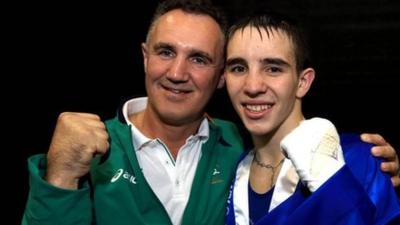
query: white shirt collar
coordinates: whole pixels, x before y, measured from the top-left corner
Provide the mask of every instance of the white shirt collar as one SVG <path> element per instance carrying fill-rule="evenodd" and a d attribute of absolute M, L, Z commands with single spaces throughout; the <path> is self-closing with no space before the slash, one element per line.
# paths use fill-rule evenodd
<path fill-rule="evenodd" d="M 132 130 L 133 144 L 135 151 L 140 150 L 142 147 L 156 139 L 153 140 L 147 137 L 138 129 L 135 126 L 129 119 L 129 115 L 143 111 L 146 107 L 148 98 L 146 97 L 137 97 L 139 98 L 134 98 L 124 103 L 122 110 L 124 118 L 127 124 L 131 126 Z M 198 131 L 196 135 L 192 135 L 185 141 L 188 142 L 198 139 L 203 140 L 207 140 L 209 136 L 209 126 L 207 118 L 204 118 L 201 123 Z"/>

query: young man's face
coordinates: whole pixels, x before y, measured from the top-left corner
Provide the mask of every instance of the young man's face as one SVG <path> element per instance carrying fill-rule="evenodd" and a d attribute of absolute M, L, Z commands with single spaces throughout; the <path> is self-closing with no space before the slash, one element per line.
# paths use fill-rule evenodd
<path fill-rule="evenodd" d="M 223 60 L 223 35 L 217 23 L 210 16 L 189 14 L 179 10 L 174 10 L 167 13 L 158 19 L 150 34 L 148 42 L 143 45 L 144 65 L 146 76 L 146 88 L 149 99 L 149 107 L 165 122 L 177 125 L 188 123 L 200 118 L 203 114 L 204 107 L 217 87 L 223 85 L 222 75 L 220 76 Z"/>
<path fill-rule="evenodd" d="M 228 43 L 227 54 L 227 61 L 225 73 L 228 92 L 234 107 L 244 123 L 247 129 L 254 135 L 264 135 L 272 131 L 274 131 L 282 125 L 284 126 L 287 120 L 295 116 L 292 114 L 301 114 L 300 106 L 297 110 L 295 104 L 298 93 L 299 80 L 296 68 L 293 44 L 286 34 L 278 30 L 269 30 L 269 36 L 264 29 L 260 29 L 261 35 L 257 29 L 253 27 L 247 27 L 242 31 L 240 30 L 236 31 Z"/>

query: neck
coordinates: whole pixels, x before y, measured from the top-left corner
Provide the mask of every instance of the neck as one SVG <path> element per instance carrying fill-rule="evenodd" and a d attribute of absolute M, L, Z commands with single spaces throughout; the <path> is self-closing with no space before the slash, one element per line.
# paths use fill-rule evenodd
<path fill-rule="evenodd" d="M 294 129 L 298 126 L 301 121 L 305 119 L 301 111 L 301 102 L 297 100 L 292 111 L 286 119 L 280 123 L 280 125 L 274 128 L 262 135 L 258 135 L 252 134 L 253 143 L 257 152 L 261 153 L 261 157 L 266 159 L 272 157 L 271 159 L 276 158 L 279 160 L 281 152 L 280 145 L 281 140 Z"/>
<path fill-rule="evenodd" d="M 285 158 L 282 153 L 270 154 L 269 155 L 270 151 L 261 151 L 259 150 L 254 152 L 254 158 L 250 168 L 250 176 L 249 180 L 251 188 L 256 192 L 260 194 L 266 193 L 268 191 L 274 186 L 278 177 L 280 170 Z"/>
<path fill-rule="evenodd" d="M 272 188 L 275 183 L 280 171 L 282 165 L 280 162 L 285 158 L 281 150 L 280 145 L 281 140 L 295 128 L 299 125 L 300 122 L 304 119 L 303 115 L 300 110 L 300 105 L 295 106 L 294 111 L 282 122 L 280 126 L 269 132 L 263 135 L 252 135 L 253 142 L 255 147 L 255 156 L 259 162 L 256 162 L 254 159 L 251 166 L 250 179 L 250 184 L 254 191 L 258 193 L 265 193 Z M 261 166 L 263 165 L 269 165 L 275 168 L 273 169 L 266 169 L 270 166 Z"/>
<path fill-rule="evenodd" d="M 254 157 L 253 162 L 250 169 L 250 185 L 254 191 L 260 194 L 265 193 L 271 189 L 275 183 L 277 178 L 280 171 L 281 166 L 283 162 L 284 156 L 280 149 L 280 139 L 275 135 L 269 134 L 271 135 L 257 136 L 252 136 L 254 143 Z"/>
<path fill-rule="evenodd" d="M 203 118 L 199 118 L 191 122 L 180 125 L 173 125 L 163 122 L 159 117 L 152 113 L 146 108 L 146 110 L 129 116 L 129 120 L 147 137 L 153 139 L 157 138 L 163 141 L 167 146 L 175 160 L 180 149 L 186 142 L 187 138 L 191 135 L 195 134 L 198 130 L 200 126 L 201 122 Z"/>

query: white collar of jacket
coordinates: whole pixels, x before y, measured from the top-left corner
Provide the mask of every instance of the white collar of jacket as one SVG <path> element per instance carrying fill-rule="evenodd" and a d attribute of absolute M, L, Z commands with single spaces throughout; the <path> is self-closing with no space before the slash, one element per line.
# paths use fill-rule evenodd
<path fill-rule="evenodd" d="M 239 163 L 236 173 L 236 177 L 234 185 L 233 200 L 235 217 L 235 221 L 237 225 L 249 225 L 249 215 L 248 192 L 248 187 L 250 171 L 250 167 L 253 160 L 254 155 L 254 151 L 250 151 L 248 155 Z M 279 173 L 275 186 L 274 191 L 269 209 L 269 212 L 275 208 L 280 204 L 290 197 L 294 192 L 300 177 L 297 174 L 293 165 L 289 159 L 285 159 L 285 160 Z"/>

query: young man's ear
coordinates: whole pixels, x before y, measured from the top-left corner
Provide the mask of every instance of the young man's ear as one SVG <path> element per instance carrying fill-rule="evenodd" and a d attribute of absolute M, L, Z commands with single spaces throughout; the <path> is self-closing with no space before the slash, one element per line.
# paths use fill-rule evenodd
<path fill-rule="evenodd" d="M 296 97 L 300 98 L 304 97 L 311 87 L 312 84 L 315 77 L 315 70 L 312 68 L 307 68 L 300 72 L 299 79 L 298 88 L 296 93 Z"/>

